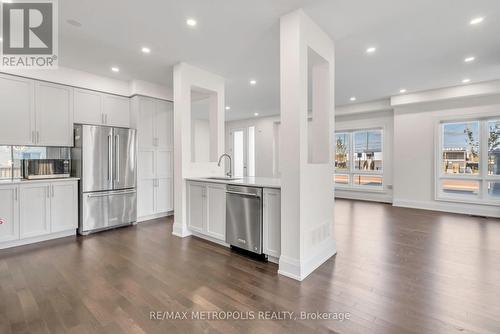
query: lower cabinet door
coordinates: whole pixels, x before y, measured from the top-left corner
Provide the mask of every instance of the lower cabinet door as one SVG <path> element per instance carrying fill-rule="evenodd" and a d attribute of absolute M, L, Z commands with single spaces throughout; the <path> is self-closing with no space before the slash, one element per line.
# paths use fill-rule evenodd
<path fill-rule="evenodd" d="M 0 186 L 0 243 L 3 242 L 17 240 L 19 239 L 19 216 L 18 218 L 19 211 L 18 188 L 15 184 L 10 186 Z"/>
<path fill-rule="evenodd" d="M 263 192 L 263 245 L 265 254 L 275 257 L 279 257 L 281 252 L 281 192 L 277 189 L 269 189 L 265 188 Z"/>
<path fill-rule="evenodd" d="M 157 179 L 156 200 L 156 213 L 162 213 L 167 212 L 173 210 L 173 202 L 172 198 L 173 194 L 172 187 L 172 178 L 163 178 L 165 179 L 159 178 L 161 179 Z"/>
<path fill-rule="evenodd" d="M 188 225 L 190 229 L 197 232 L 204 233 L 204 229 L 206 217 L 206 186 L 201 183 L 188 182 L 187 186 L 188 190 Z"/>
<path fill-rule="evenodd" d="M 20 185 L 20 239 L 44 235 L 50 233 L 50 184 L 46 183 L 31 183 L 33 184 Z"/>
<path fill-rule="evenodd" d="M 141 179 L 138 181 L 137 192 L 137 207 L 138 213 L 137 211 L 139 217 L 144 217 L 152 215 L 155 213 L 155 192 L 154 179 Z"/>
<path fill-rule="evenodd" d="M 78 225 L 78 218 L 77 195 L 78 197 L 77 188 L 77 184 L 76 180 L 71 182 L 55 182 L 52 184 L 50 189 L 51 193 L 51 233 L 77 229 Z"/>
<path fill-rule="evenodd" d="M 207 235 L 220 240 L 225 241 L 226 223 L 225 224 L 226 212 L 226 186 L 217 184 L 207 184 L 207 196 L 208 214 L 206 227 L 206 231 Z"/>

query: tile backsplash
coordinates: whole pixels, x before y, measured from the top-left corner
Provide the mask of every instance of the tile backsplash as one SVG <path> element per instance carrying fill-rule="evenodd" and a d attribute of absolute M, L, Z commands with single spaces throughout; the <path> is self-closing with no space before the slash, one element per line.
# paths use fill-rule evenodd
<path fill-rule="evenodd" d="M 0 179 L 4 179 L 21 178 L 21 160 L 26 159 L 31 159 L 35 160 L 40 159 L 70 159 L 71 157 L 70 148 L 64 147 L 43 147 L 21 146 L 0 146 Z"/>

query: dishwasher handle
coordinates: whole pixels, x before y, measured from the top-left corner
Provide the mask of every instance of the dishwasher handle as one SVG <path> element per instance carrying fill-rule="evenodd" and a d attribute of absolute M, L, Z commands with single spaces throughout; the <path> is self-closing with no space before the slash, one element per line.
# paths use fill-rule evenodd
<path fill-rule="evenodd" d="M 240 195 L 248 196 L 252 197 L 261 198 L 261 196 L 260 194 L 256 194 L 243 192 L 230 191 L 226 191 L 227 194 L 231 194 Z"/>

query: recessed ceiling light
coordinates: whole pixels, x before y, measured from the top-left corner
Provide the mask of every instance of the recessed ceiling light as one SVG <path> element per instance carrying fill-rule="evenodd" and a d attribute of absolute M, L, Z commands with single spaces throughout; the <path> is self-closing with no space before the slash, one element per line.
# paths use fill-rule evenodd
<path fill-rule="evenodd" d="M 68 19 L 66 22 L 71 25 L 77 27 L 81 27 L 82 25 L 79 21 L 72 19 Z"/>
<path fill-rule="evenodd" d="M 477 18 L 473 18 L 470 22 L 471 25 L 476 25 L 482 23 L 484 21 L 484 17 L 475 17 Z"/>
<path fill-rule="evenodd" d="M 230 110 L 232 108 L 230 106 L 226 106 L 225 108 L 226 110 Z"/>
<path fill-rule="evenodd" d="M 146 54 L 149 54 L 151 51 L 151 49 L 147 47 L 142 47 L 141 51 Z"/>
<path fill-rule="evenodd" d="M 471 82 L 471 79 L 467 78 L 466 78 L 462 80 L 462 83 L 466 84 L 467 83 Z"/>
<path fill-rule="evenodd" d="M 252 85 L 256 85 L 257 81 L 253 79 L 252 80 L 251 79 L 249 83 Z"/>
<path fill-rule="evenodd" d="M 370 54 L 375 52 L 376 50 L 376 48 L 374 47 L 370 47 L 366 49 L 366 53 Z"/>
<path fill-rule="evenodd" d="M 356 101 L 356 96 L 355 98 L 354 96 L 350 98 L 351 103 L 352 102 Z"/>
<path fill-rule="evenodd" d="M 469 63 L 474 61 L 475 59 L 475 57 L 471 56 L 472 57 L 468 57 L 464 59 L 464 62 Z"/>
<path fill-rule="evenodd" d="M 197 25 L 197 21 L 196 20 L 192 18 L 188 18 L 186 21 L 186 24 L 189 26 L 193 27 Z"/>
<path fill-rule="evenodd" d="M 259 113 L 255 112 L 254 115 L 255 116 L 259 116 Z"/>
<path fill-rule="evenodd" d="M 118 72 L 121 70 L 117 67 L 111 67 L 111 70 L 114 72 Z"/>
<path fill-rule="evenodd" d="M 400 91 L 398 92 L 402 93 L 402 94 L 407 92 L 407 90 L 405 89 L 400 89 Z"/>

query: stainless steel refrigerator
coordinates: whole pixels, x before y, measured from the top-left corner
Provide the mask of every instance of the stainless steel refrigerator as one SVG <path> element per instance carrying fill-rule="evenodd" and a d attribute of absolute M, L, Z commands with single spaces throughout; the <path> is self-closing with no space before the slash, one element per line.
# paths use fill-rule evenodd
<path fill-rule="evenodd" d="M 134 223 L 137 220 L 136 169 L 136 131 L 132 129 L 87 125 L 74 125 L 75 146 L 72 150 L 72 174 L 80 178 L 79 233 L 84 235 L 94 232 Z"/>

